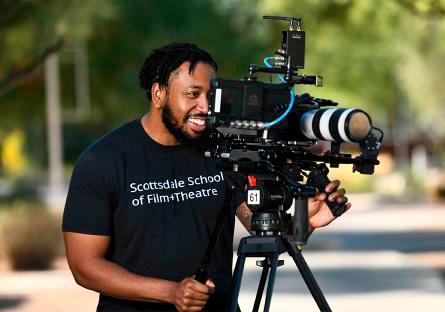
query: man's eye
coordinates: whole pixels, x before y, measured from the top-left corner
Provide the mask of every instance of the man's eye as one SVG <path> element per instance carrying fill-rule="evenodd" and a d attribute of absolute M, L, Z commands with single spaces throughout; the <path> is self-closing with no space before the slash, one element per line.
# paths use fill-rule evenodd
<path fill-rule="evenodd" d="M 189 92 L 187 95 L 190 97 L 194 98 L 199 96 L 199 93 L 197 92 Z"/>

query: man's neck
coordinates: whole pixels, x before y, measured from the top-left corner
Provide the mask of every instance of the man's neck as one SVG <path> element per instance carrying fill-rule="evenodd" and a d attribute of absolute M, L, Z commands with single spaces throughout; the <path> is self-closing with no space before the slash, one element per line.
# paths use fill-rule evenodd
<path fill-rule="evenodd" d="M 171 146 L 180 144 L 175 137 L 170 133 L 163 123 L 160 116 L 155 116 L 156 112 L 150 111 L 143 116 L 141 120 L 142 125 L 145 131 L 149 137 L 158 143 L 162 145 Z"/>

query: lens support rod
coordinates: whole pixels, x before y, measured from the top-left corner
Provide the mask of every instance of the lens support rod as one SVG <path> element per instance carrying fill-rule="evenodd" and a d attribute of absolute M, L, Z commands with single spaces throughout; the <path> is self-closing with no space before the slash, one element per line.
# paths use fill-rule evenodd
<path fill-rule="evenodd" d="M 284 75 L 285 79 L 291 87 L 296 84 L 303 84 L 314 85 L 319 87 L 323 86 L 323 76 L 315 76 L 299 75 L 297 71 L 298 70 L 286 68 L 272 67 L 274 68 L 256 66 L 256 64 L 250 64 L 248 69 L 249 75 L 248 80 L 256 80 L 254 74 L 258 72 L 267 73 L 279 74 Z"/>

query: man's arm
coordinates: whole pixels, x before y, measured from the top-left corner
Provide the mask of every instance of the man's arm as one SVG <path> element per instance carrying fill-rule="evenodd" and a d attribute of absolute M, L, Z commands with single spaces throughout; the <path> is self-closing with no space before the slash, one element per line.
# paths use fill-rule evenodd
<path fill-rule="evenodd" d="M 171 281 L 143 276 L 135 274 L 116 264 L 105 259 L 105 256 L 109 246 L 110 240 L 109 236 L 92 235 L 69 232 L 64 232 L 64 236 L 66 252 L 69 265 L 75 279 L 78 284 L 84 287 L 112 297 L 130 300 L 170 303 L 175 305 L 179 311 L 199 311 L 204 307 L 214 286 L 212 282 L 208 281 L 205 285 L 195 281 L 192 277 L 186 278 L 178 283 Z"/>
<path fill-rule="evenodd" d="M 251 232 L 251 223 L 252 213 L 250 209 L 248 207 L 246 203 L 247 202 L 244 202 L 240 204 L 236 210 L 236 215 L 240 222 L 245 228 L 247 231 Z"/>

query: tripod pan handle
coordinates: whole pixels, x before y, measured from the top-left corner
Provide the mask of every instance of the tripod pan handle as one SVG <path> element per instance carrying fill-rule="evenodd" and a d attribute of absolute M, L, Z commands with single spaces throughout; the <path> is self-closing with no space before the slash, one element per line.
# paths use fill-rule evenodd
<path fill-rule="evenodd" d="M 319 164 L 315 169 L 311 171 L 309 175 L 309 179 L 314 186 L 318 189 L 318 191 L 326 193 L 326 197 L 325 201 L 328 206 L 335 217 L 341 216 L 346 210 L 346 203 L 339 203 L 335 201 L 329 201 L 328 199 L 330 194 L 334 192 L 326 192 L 325 189 L 327 185 L 331 182 L 328 177 L 327 174 L 329 171 L 325 164 Z"/>
<path fill-rule="evenodd" d="M 346 210 L 346 204 L 344 203 L 339 203 L 335 201 L 330 201 L 326 199 L 325 201 L 328 206 L 335 217 L 338 217 L 342 215 Z M 334 193 L 332 192 L 330 192 L 326 193 L 325 191 L 327 198 L 328 198 L 330 194 Z"/>

